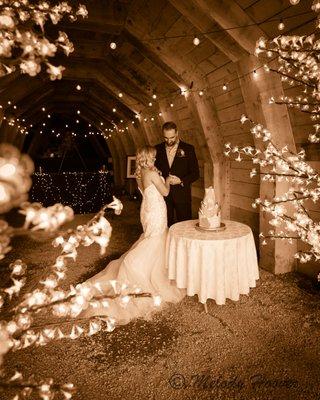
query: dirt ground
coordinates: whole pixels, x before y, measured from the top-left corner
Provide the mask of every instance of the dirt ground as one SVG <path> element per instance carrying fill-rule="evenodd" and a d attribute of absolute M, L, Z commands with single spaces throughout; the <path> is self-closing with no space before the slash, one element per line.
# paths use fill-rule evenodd
<path fill-rule="evenodd" d="M 217 306 L 212 299 L 208 304 L 209 313 L 205 314 L 202 306 L 195 297 L 189 297 L 159 313 L 152 321 L 137 320 L 110 333 L 103 331 L 91 337 L 82 337 L 76 340 L 66 339 L 54 341 L 43 347 L 32 347 L 7 355 L 4 365 L 8 371 L 20 370 L 26 378 L 33 374 L 39 379 L 51 377 L 58 383 L 73 382 L 77 388 L 74 400 L 141 399 L 169 400 L 174 399 L 274 400 L 319 399 L 320 380 L 319 371 L 320 339 L 320 293 L 308 279 L 293 273 L 282 276 L 275 276 L 260 269 L 260 279 L 248 296 L 242 296 L 239 302 L 228 300 L 225 306 Z M 83 281 L 103 269 L 110 259 L 116 258 L 136 240 L 141 231 L 137 202 L 127 201 L 122 215 L 109 217 L 114 230 L 106 256 L 100 257 L 98 247 L 94 246 L 80 250 L 78 260 L 69 267 L 66 286 Z M 13 240 L 14 249 L 0 264 L 1 286 L 5 285 L 9 262 L 21 257 L 28 265 L 29 288 L 34 287 L 39 279 L 45 276 L 47 268 L 57 255 L 59 251 L 51 246 L 51 239 L 42 234 L 41 238 L 30 237 L 18 237 Z M 91 215 L 77 215 L 70 227 L 89 220 Z M 0 392 L 0 400 L 12 399 L 12 394 Z"/>

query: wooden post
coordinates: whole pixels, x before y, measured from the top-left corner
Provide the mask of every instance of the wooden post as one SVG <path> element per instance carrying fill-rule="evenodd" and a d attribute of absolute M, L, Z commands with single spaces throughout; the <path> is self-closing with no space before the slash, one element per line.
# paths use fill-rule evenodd
<path fill-rule="evenodd" d="M 210 167 L 208 164 L 205 169 L 205 178 L 206 186 L 209 182 L 214 187 L 218 202 L 222 205 L 221 213 L 223 218 L 228 219 L 230 218 L 230 193 L 228 184 L 230 177 L 230 161 L 225 158 L 223 151 L 222 134 L 221 136 L 218 120 L 215 114 L 215 108 L 212 99 L 205 96 L 201 96 L 197 93 L 193 93 L 192 100 L 196 109 L 198 117 L 201 123 L 206 141 L 213 164 L 213 181 L 212 178 L 212 173 L 210 173 Z"/>
<path fill-rule="evenodd" d="M 257 74 L 249 73 L 259 66 L 258 61 L 256 57 L 250 56 L 238 63 L 238 72 L 240 76 L 246 75 L 240 79 L 240 83 L 247 112 L 249 118 L 266 126 L 272 134 L 272 139 L 280 148 L 286 145 L 292 152 L 296 151 L 293 133 L 287 108 L 286 106 L 272 105 L 269 104 L 269 98 L 273 96 L 276 97 L 283 94 L 282 84 L 279 76 L 266 73 L 263 68 L 257 69 Z M 277 240 L 269 242 L 267 246 L 262 246 L 260 240 L 260 266 L 276 274 L 288 272 L 294 270 L 296 263 L 294 256 L 297 250 L 297 243 L 289 244 L 288 241 Z M 276 182 L 274 183 L 266 182 L 260 179 L 260 198 L 278 196 L 284 193 L 288 188 L 288 184 L 284 182 Z M 260 231 L 267 232 L 273 227 L 269 224 L 270 216 L 264 212 L 260 212 Z"/>

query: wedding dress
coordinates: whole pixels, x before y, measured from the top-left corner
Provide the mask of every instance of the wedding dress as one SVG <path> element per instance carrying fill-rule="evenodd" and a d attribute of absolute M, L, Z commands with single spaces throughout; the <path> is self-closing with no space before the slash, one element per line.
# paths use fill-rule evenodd
<path fill-rule="evenodd" d="M 110 262 L 105 269 L 84 283 L 98 284 L 99 288 L 98 294 L 115 294 L 114 289 L 109 280 L 113 280 L 127 284 L 130 288 L 137 287 L 155 296 L 158 295 L 162 298 L 160 306 L 156 306 L 152 297 L 131 297 L 129 302 L 125 307 L 121 302 L 121 298 L 108 299 L 107 306 L 91 307 L 84 311 L 86 317 L 97 315 L 105 315 L 116 319 L 116 324 L 125 324 L 134 319 L 138 318 L 151 319 L 154 313 L 165 307 L 168 302 L 175 303 L 181 301 L 186 294 L 185 290 L 177 288 L 173 282 L 169 280 L 167 276 L 165 250 L 167 234 L 167 213 L 165 201 L 155 185 L 151 183 L 142 193 L 142 201 L 140 211 L 140 218 L 143 229 L 143 233 L 130 249 L 119 258 Z"/>

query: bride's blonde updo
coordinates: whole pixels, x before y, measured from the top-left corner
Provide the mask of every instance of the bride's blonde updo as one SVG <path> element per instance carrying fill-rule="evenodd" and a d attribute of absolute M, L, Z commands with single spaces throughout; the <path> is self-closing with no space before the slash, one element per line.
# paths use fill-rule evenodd
<path fill-rule="evenodd" d="M 146 146 L 138 149 L 136 153 L 136 167 L 135 174 L 136 178 L 141 179 L 141 170 L 144 168 L 148 169 L 153 170 L 161 174 L 159 170 L 154 166 L 154 164 L 156 157 L 156 148 L 152 146 Z"/>

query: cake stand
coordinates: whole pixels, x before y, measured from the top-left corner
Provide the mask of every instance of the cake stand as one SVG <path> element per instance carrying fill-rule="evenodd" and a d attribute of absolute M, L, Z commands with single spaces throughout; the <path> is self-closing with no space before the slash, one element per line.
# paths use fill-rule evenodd
<path fill-rule="evenodd" d="M 214 232 L 218 232 L 222 231 L 226 229 L 226 225 L 223 223 L 221 223 L 219 227 L 215 228 L 208 228 L 200 227 L 199 222 L 197 222 L 195 226 L 196 229 L 200 231 L 204 231 L 209 232 L 207 231 Z"/>

